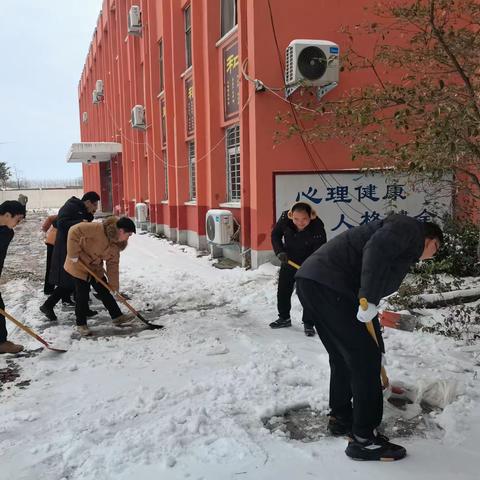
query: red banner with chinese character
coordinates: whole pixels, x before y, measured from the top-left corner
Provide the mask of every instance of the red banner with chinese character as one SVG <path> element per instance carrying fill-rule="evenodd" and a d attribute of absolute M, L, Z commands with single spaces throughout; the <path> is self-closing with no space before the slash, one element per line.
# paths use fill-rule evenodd
<path fill-rule="evenodd" d="M 192 77 L 188 77 L 190 78 L 185 79 L 185 84 L 186 106 L 186 126 L 187 136 L 193 135 L 195 129 L 194 106 L 194 96 L 193 81 Z"/>

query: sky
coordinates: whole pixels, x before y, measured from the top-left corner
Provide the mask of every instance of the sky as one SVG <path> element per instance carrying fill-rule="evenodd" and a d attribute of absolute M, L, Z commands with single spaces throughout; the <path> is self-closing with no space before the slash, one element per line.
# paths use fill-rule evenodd
<path fill-rule="evenodd" d="M 80 141 L 80 127 L 77 88 L 98 16 L 102 6 L 102 0 L 16 0 L 0 17 L 1 72 L 0 79 L 0 161 L 6 162 L 11 169 L 14 177 L 16 172 L 20 178 L 35 180 L 73 178 L 81 176 L 81 164 L 66 164 L 66 155 L 71 144 Z M 8 3 L 4 0 L 0 4 L 5 8 Z"/>

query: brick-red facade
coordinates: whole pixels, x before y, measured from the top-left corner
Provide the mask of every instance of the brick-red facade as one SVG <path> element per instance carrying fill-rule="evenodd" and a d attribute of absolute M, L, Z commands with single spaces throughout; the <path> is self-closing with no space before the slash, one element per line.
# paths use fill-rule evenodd
<path fill-rule="evenodd" d="M 232 211 L 240 226 L 239 245 L 242 250 L 251 250 L 253 265 L 262 263 L 271 252 L 270 233 L 274 217 L 274 173 L 312 171 L 312 166 L 299 137 L 275 146 L 276 113 L 288 111 L 290 105 L 270 92 L 256 92 L 253 84 L 241 75 L 242 65 L 250 77 L 261 79 L 267 86 L 278 87 L 284 83 L 269 7 L 270 3 L 279 48 L 283 63 L 285 49 L 294 38 L 328 39 L 342 46 L 345 38 L 340 32 L 341 26 L 358 24 L 366 20 L 365 1 L 338 0 L 335 4 L 326 0 L 237 0 L 237 25 L 221 37 L 221 0 L 104 0 L 79 86 L 81 137 L 82 142 L 119 142 L 124 151 L 108 162 L 83 166 L 85 190 L 96 190 L 101 193 L 103 209 L 135 216 L 135 203 L 144 202 L 149 205 L 149 222 L 152 229 L 182 243 L 205 248 L 205 214 L 210 208 L 225 208 Z M 226 136 L 239 125 L 240 199 L 229 200 Z M 352 168 L 349 152 L 337 143 L 330 143 L 317 146 L 320 155 L 324 156 L 328 171 Z M 127 33 L 127 16 L 132 5 L 140 6 L 142 22 L 141 37 Z M 373 80 L 366 72 L 354 77 L 342 73 L 339 87 L 329 95 L 341 95 L 342 90 Z M 137 104 L 145 107 L 147 127 L 144 131 L 132 128 L 130 121 L 132 108 Z M 189 149 L 194 152 L 196 171 L 196 197 L 192 202 L 189 175 Z M 187 66 L 185 10 L 189 9 L 192 67 Z M 104 99 L 98 104 L 92 103 L 92 92 L 98 79 L 104 82 Z M 83 111 L 88 118 L 83 122 Z"/>

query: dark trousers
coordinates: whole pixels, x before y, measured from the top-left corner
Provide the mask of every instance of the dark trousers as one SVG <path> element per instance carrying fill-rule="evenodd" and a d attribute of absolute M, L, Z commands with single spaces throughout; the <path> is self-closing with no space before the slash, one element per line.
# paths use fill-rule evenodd
<path fill-rule="evenodd" d="M 279 318 L 284 319 L 290 319 L 291 299 L 294 289 L 295 283 L 295 276 L 297 269 L 287 264 L 282 263 L 279 271 L 277 295 L 277 306 Z M 307 318 L 308 316 L 304 308 L 302 319 L 303 323 L 309 328 L 313 328 L 313 322 Z"/>
<path fill-rule="evenodd" d="M 122 313 L 116 301 L 107 288 L 96 282 L 93 278 L 88 281 L 85 281 L 74 277 L 75 287 L 75 292 L 76 308 L 75 306 L 76 322 L 77 325 L 87 325 L 87 313 L 89 310 L 89 299 L 90 285 L 95 289 L 98 294 L 98 296 L 109 313 L 111 318 L 114 319 L 122 315 Z"/>
<path fill-rule="evenodd" d="M 47 296 L 48 295 L 52 294 L 55 288 L 55 285 L 51 284 L 49 281 L 49 277 L 52 258 L 52 257 L 54 246 L 49 244 L 46 244 L 47 248 L 46 267 L 45 277 L 44 284 L 44 292 Z"/>
<path fill-rule="evenodd" d="M 381 351 L 369 334 L 365 325 L 356 318 L 358 303 L 316 282 L 305 279 L 297 279 L 297 292 L 304 309 L 311 315 L 320 338 L 328 353 L 331 371 L 330 380 L 330 409 L 333 416 L 353 419 L 353 433 L 358 436 L 367 438 L 372 436 L 374 430 L 381 422 L 383 414 L 383 396 L 380 376 L 381 362 Z M 374 320 L 377 335 L 383 350 L 383 344 L 377 319 Z"/>
<path fill-rule="evenodd" d="M 61 287 L 57 286 L 50 295 L 44 303 L 44 305 L 48 307 L 53 309 L 60 300 L 70 300 L 71 290 Z"/>
<path fill-rule="evenodd" d="M 0 315 L 0 343 L 6 342 L 7 338 L 6 320 L 3 315 Z M 1 294 L 0 295 L 0 308 L 5 309 L 5 307 Z"/>

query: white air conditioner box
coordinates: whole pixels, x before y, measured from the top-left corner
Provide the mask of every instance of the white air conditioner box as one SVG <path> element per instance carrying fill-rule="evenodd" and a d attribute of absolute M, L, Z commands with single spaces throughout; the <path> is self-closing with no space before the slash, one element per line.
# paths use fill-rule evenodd
<path fill-rule="evenodd" d="M 131 123 L 133 128 L 144 129 L 146 128 L 145 117 L 145 111 L 143 106 L 141 105 L 135 105 L 132 110 L 131 113 Z"/>
<path fill-rule="evenodd" d="M 128 16 L 128 33 L 132 35 L 140 36 L 142 28 L 141 17 L 141 11 L 139 5 L 132 5 L 129 11 Z"/>
<path fill-rule="evenodd" d="M 213 209 L 207 211 L 206 218 L 206 230 L 208 242 L 219 245 L 223 245 L 230 244 L 233 233 L 233 216 L 231 212 L 227 210 Z"/>
<path fill-rule="evenodd" d="M 95 90 L 96 90 L 98 96 L 103 96 L 104 94 L 104 87 L 103 80 L 97 80 L 96 82 L 96 86 Z"/>
<path fill-rule="evenodd" d="M 92 100 L 93 104 L 97 104 L 101 102 L 102 96 L 97 94 L 99 93 L 95 90 L 93 90 L 92 93 Z"/>
<path fill-rule="evenodd" d="M 295 85 L 300 83 L 307 86 L 324 86 L 333 83 L 338 83 L 340 66 L 339 57 L 339 46 L 331 41 L 323 40 L 308 40 L 296 39 L 291 42 L 286 50 L 286 58 L 285 81 L 285 85 Z"/>
<path fill-rule="evenodd" d="M 85 110 L 82 114 L 82 121 L 83 123 L 87 123 L 88 121 L 88 114 Z"/>
<path fill-rule="evenodd" d="M 142 223 L 147 222 L 148 214 L 148 208 L 147 204 L 143 203 L 137 203 L 135 206 L 135 220 L 140 223 Z"/>

